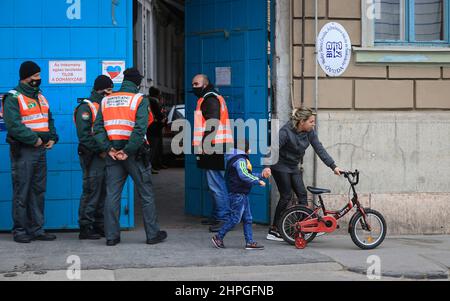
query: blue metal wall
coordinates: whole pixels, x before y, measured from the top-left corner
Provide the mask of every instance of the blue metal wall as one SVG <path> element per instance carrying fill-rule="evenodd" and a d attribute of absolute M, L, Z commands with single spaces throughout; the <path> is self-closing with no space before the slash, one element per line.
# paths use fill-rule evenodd
<path fill-rule="evenodd" d="M 64 229 L 77 228 L 78 209 L 82 183 L 82 178 L 76 150 L 78 141 L 73 121 L 73 111 L 78 98 L 89 96 L 94 79 L 102 72 L 102 60 L 119 60 L 126 61 L 128 67 L 133 64 L 133 27 L 132 0 L 116 1 L 115 12 L 116 26 L 112 20 L 112 0 L 81 0 L 81 20 L 69 20 L 66 14 L 69 5 L 66 0 L 0 0 L 0 10 L 2 14 L 0 21 L 0 39 L 2 43 L 0 50 L 0 92 L 7 92 L 18 84 L 18 70 L 21 63 L 26 60 L 35 60 L 42 67 L 42 91 L 48 99 L 55 118 L 60 141 L 52 151 L 48 152 L 48 180 L 45 209 L 46 217 L 46 229 Z M 12 226 L 11 211 L 12 189 L 9 156 L 9 149 L 5 142 L 6 134 L 3 130 L 0 134 L 0 195 L 0 230 L 10 230 Z M 48 64 L 50 60 L 85 60 L 87 67 L 87 83 L 78 85 L 59 85 L 49 84 Z M 129 181 L 123 194 L 121 223 L 123 227 L 134 227 L 133 206 L 133 187 Z"/>
<path fill-rule="evenodd" d="M 230 113 L 230 119 L 268 119 L 269 115 L 268 98 L 268 64 L 269 60 L 267 50 L 268 43 L 267 0 L 186 0 L 186 91 L 191 90 L 191 80 L 194 75 L 200 73 L 205 73 L 215 82 L 215 67 L 232 67 L 232 85 L 228 87 L 220 87 L 220 93 L 225 96 Z M 186 159 L 186 212 L 198 216 L 208 216 L 211 211 L 211 202 L 207 187 L 205 174 L 196 167 L 196 160 L 194 155 L 188 155 Z M 269 188 L 258 188 L 253 189 L 251 196 L 251 203 L 254 220 L 261 223 L 268 223 L 270 218 L 269 205 Z M 186 113 L 189 121 L 193 124 L 193 118 L 197 100 L 193 95 L 186 94 Z M 256 171 L 261 171 L 260 160 L 261 156 L 257 154 L 250 157 Z M 251 140 L 257 141 L 257 137 L 247 137 Z"/>

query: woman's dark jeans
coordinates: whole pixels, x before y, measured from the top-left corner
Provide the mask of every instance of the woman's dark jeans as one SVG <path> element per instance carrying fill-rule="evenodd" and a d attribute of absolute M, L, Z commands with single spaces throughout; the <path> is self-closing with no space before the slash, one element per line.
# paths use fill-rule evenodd
<path fill-rule="evenodd" d="M 277 227 L 282 215 L 288 204 L 292 198 L 292 190 L 294 191 L 298 198 L 301 205 L 307 205 L 307 192 L 302 177 L 303 175 L 300 171 L 297 173 L 279 172 L 281 171 L 272 170 L 272 173 L 280 194 L 280 199 L 277 206 L 275 214 L 273 223 L 273 227 Z"/>

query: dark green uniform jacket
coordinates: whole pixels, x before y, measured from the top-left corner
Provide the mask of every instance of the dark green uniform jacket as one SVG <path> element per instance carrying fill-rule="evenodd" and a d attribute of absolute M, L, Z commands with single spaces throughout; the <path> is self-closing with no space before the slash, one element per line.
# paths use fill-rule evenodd
<path fill-rule="evenodd" d="M 101 109 L 99 112 L 94 125 L 94 132 L 95 138 L 100 145 L 103 151 L 107 152 L 112 148 L 119 151 L 123 150 L 128 156 L 136 154 L 137 152 L 144 142 L 149 120 L 149 101 L 145 96 L 138 108 L 136 118 L 136 123 L 129 141 L 124 140 L 110 141 L 107 135 L 107 133 L 104 127 L 104 121 Z M 124 81 L 120 90 L 120 92 L 133 93 L 138 94 L 139 90 L 136 84 L 128 81 Z"/>
<path fill-rule="evenodd" d="M 46 143 L 51 140 L 58 142 L 58 136 L 56 132 L 54 121 L 50 109 L 49 112 L 49 132 L 34 132 L 23 124 L 22 121 L 17 95 L 7 94 L 4 103 L 4 120 L 9 135 L 16 140 L 27 145 L 34 146 L 36 143 L 39 137 Z M 20 83 L 14 90 L 28 97 L 35 99 L 39 104 L 38 97 L 40 91 L 39 88 L 34 88 L 26 84 Z"/>
<path fill-rule="evenodd" d="M 91 110 L 88 104 L 82 101 L 75 110 L 74 117 L 75 117 L 75 121 L 79 143 L 83 145 L 93 152 L 97 153 L 101 153 L 103 152 L 102 148 L 94 138 L 93 129 L 93 118 Z M 91 102 L 101 104 L 103 96 L 94 91 L 93 91 L 89 99 Z"/>

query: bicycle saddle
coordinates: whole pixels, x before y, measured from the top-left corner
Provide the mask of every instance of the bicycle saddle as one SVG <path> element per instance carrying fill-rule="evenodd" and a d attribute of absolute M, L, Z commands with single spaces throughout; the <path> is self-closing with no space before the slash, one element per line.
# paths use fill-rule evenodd
<path fill-rule="evenodd" d="M 319 195 L 327 193 L 331 193 L 331 190 L 327 189 L 318 188 L 312 187 L 307 187 L 308 191 L 309 191 L 313 194 L 315 195 Z"/>

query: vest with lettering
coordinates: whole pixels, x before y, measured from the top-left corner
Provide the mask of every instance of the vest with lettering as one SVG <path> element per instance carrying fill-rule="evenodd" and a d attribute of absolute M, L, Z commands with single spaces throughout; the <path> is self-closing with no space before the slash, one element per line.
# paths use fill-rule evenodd
<path fill-rule="evenodd" d="M 16 97 L 18 101 L 20 111 L 21 119 L 22 124 L 23 124 L 34 132 L 49 132 L 49 104 L 47 100 L 43 95 L 39 93 L 38 100 L 29 97 L 14 90 L 9 91 L 9 93 Z"/>
<path fill-rule="evenodd" d="M 125 140 L 129 140 L 136 124 L 136 118 L 137 110 L 143 99 L 143 94 L 137 94 L 125 92 L 117 92 L 105 97 L 102 101 L 102 111 L 104 122 L 104 126 L 110 141 Z"/>
<path fill-rule="evenodd" d="M 233 137 L 231 129 L 228 110 L 225 101 L 223 97 L 213 92 L 209 92 L 204 97 L 199 99 L 197 105 L 194 118 L 194 131 L 193 146 L 201 146 L 203 141 L 204 136 L 206 129 L 206 121 L 204 117 L 202 112 L 201 107 L 205 99 L 210 95 L 216 96 L 219 101 L 220 105 L 220 120 L 219 127 L 216 131 L 216 135 L 212 141 L 213 144 L 233 144 Z"/>

